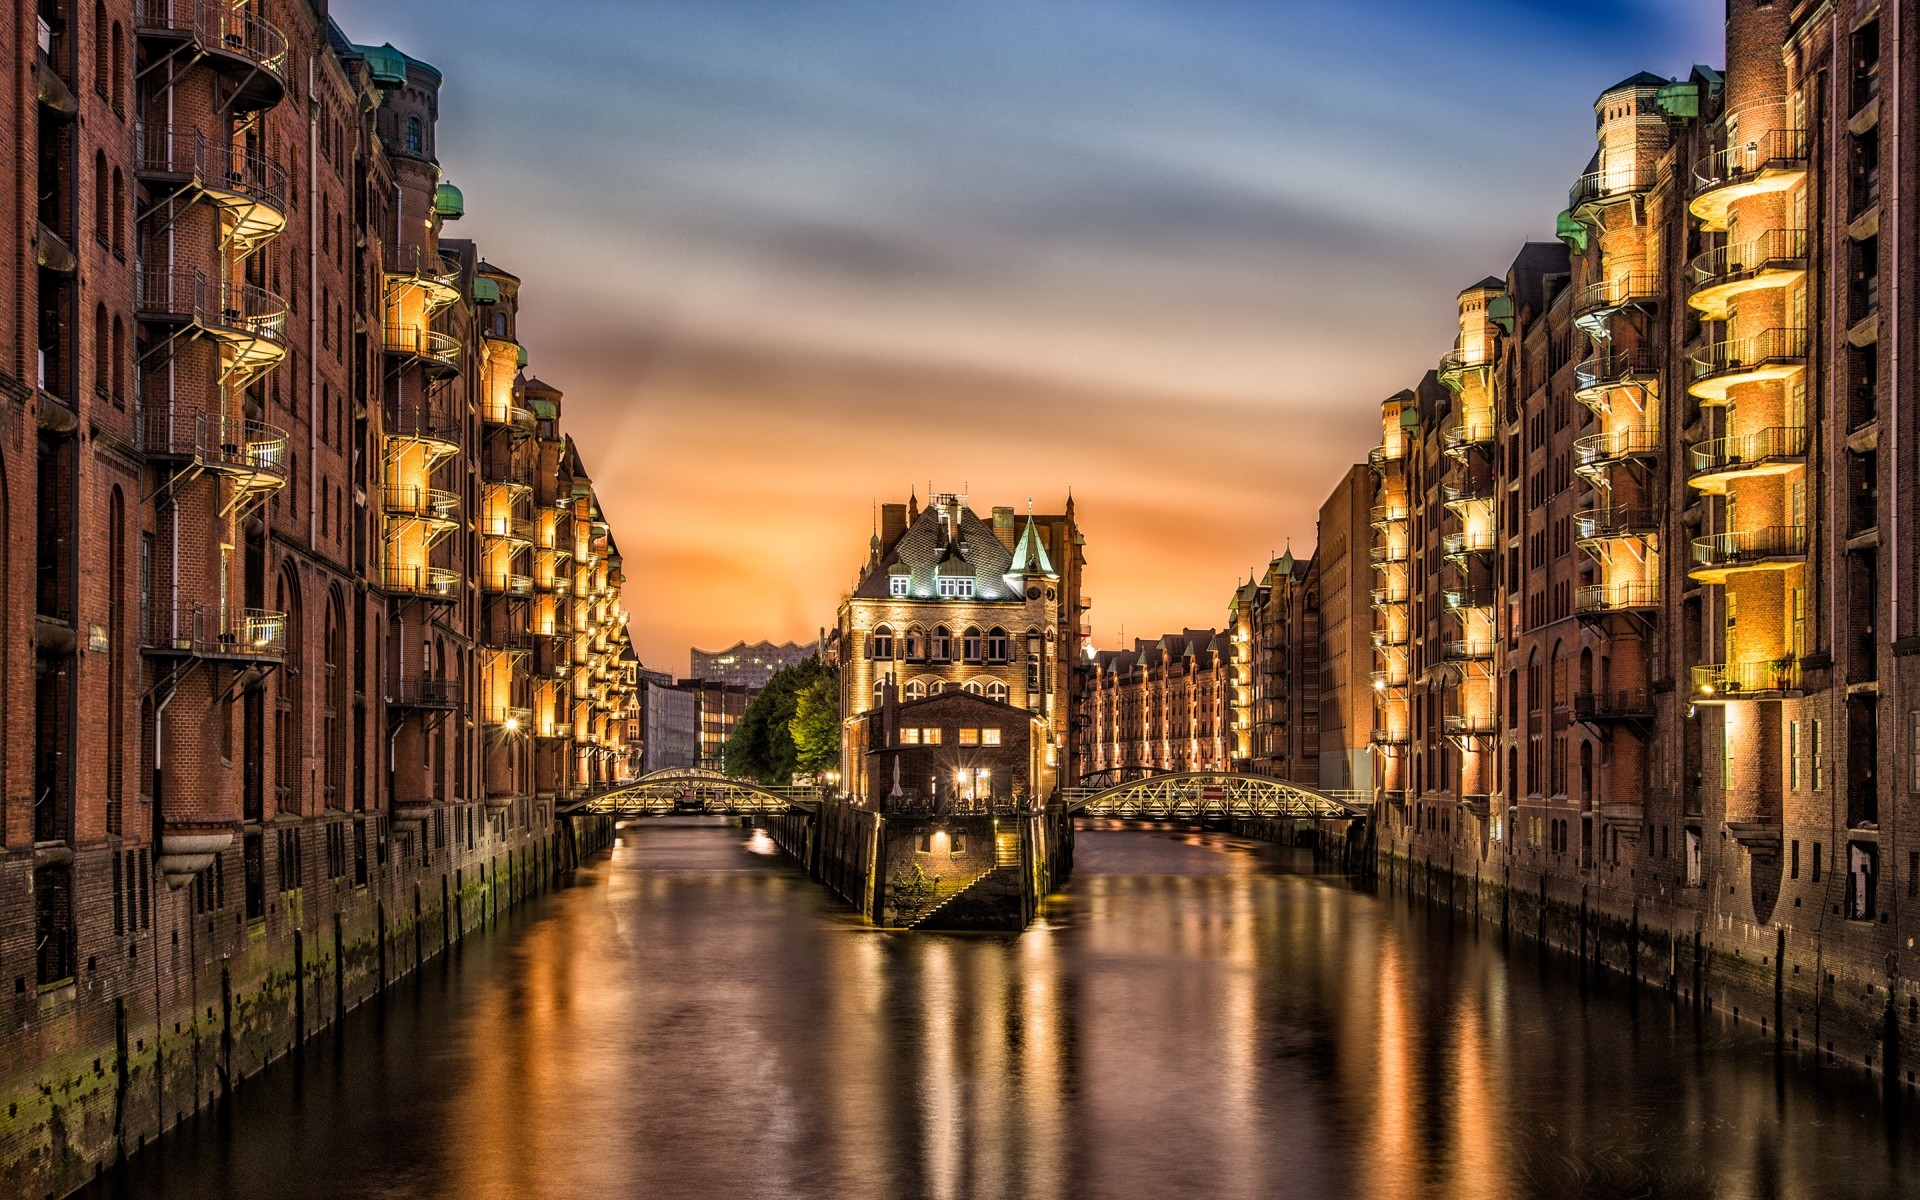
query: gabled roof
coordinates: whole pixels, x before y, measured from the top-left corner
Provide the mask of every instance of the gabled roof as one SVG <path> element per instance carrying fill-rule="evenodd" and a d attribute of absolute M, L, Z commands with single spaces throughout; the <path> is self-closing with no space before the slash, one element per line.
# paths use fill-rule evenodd
<path fill-rule="evenodd" d="M 1668 78 L 1643 70 L 1605 89 L 1601 94 L 1603 95 L 1631 88 L 1662 87 L 1671 82 Z"/>
<path fill-rule="evenodd" d="M 853 595 L 864 598 L 889 597 L 891 577 L 906 576 L 911 599 L 938 599 L 940 578 L 969 577 L 974 580 L 974 600 L 1014 602 L 1023 598 L 1011 553 L 987 524 L 965 506 L 958 507 L 955 527 L 949 531 L 941 509 L 931 506 L 919 512 L 892 545 L 881 548 L 878 566 L 861 583 Z"/>

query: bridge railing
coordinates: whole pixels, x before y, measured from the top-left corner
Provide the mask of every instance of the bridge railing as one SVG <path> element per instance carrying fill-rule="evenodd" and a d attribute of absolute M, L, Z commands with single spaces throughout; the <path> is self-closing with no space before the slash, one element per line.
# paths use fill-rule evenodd
<path fill-rule="evenodd" d="M 1087 815 L 1150 819 L 1187 819 L 1207 817 L 1268 817 L 1314 819 L 1334 819 L 1364 815 L 1370 803 L 1358 792 L 1329 793 L 1262 776 L 1236 773 L 1191 773 L 1152 777 L 1103 788 L 1062 788 L 1059 798 L 1069 810 Z"/>

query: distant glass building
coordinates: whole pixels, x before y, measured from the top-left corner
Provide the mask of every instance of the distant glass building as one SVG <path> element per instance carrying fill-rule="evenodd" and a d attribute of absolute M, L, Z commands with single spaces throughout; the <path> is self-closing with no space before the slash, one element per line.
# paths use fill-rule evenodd
<path fill-rule="evenodd" d="M 756 692 L 765 687 L 772 675 L 787 667 L 793 666 L 818 653 L 818 647 L 813 644 L 789 643 L 781 645 L 765 641 L 749 644 L 743 641 L 727 649 L 712 652 L 695 649 L 691 651 L 691 678 L 695 680 L 744 686 Z"/>

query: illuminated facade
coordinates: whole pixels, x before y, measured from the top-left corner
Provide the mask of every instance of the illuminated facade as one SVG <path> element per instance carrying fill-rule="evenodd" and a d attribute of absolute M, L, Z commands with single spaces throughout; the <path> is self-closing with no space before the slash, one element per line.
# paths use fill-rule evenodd
<path fill-rule="evenodd" d="M 15 1006 L 0 1037 L 0 1096 L 18 1116 L 0 1138 L 0 1193 L 63 1193 L 80 1178 L 38 1174 L 42 1164 L 76 1171 L 157 1130 L 147 1116 L 188 1111 L 294 1043 L 295 994 L 315 1013 L 359 1000 L 464 929 L 482 907 L 511 904 L 556 864 L 555 803 L 620 773 L 629 700 L 619 559 L 586 477 L 558 425 L 559 394 L 521 377 L 518 280 L 441 233 L 465 205 L 434 159 L 440 72 L 389 47 L 357 46 L 308 4 L 45 0 L 0 27 L 14 81 L 0 107 L 21 186 L 0 208 L 10 268 L 0 274 L 0 309 L 11 323 L 0 383 L 13 436 L 0 445 L 0 493 L 17 565 L 0 597 L 12 737 L 0 829 L 0 948 Z M 54 1112 L 33 1076 L 56 1050 L 121 1065 L 68 1087 Z M 254 1023 L 229 1038 L 217 1073 L 205 997 L 225 990 Z"/>
<path fill-rule="evenodd" d="M 1043 769 L 1035 790 L 1044 798 L 1064 770 L 1071 776 L 1074 748 L 1067 739 L 1067 719 L 1076 685 L 1073 668 L 1085 638 L 1084 612 L 1089 603 L 1079 590 L 1085 556 L 1070 497 L 1062 516 L 1018 516 L 1011 507 L 994 508 L 988 521 L 976 516 L 962 494 L 935 494 L 923 510 L 916 502 L 884 505 L 856 586 L 841 606 L 834 645 L 839 657 L 843 722 L 842 778 L 847 791 L 857 798 L 867 796 L 866 759 L 857 718 L 878 703 L 883 683 L 892 680 L 905 702 L 957 688 L 1034 713 L 1042 722 Z"/>
<path fill-rule="evenodd" d="M 741 641 L 722 651 L 705 651 L 697 649 L 691 650 L 691 678 L 743 686 L 755 691 L 765 687 L 769 679 L 780 670 L 796 665 L 820 653 L 820 646 L 812 643 L 795 643 L 775 644 L 764 640 L 751 644 Z"/>
<path fill-rule="evenodd" d="M 1321 652 L 1318 572 L 1314 558 L 1295 559 L 1290 551 L 1273 560 L 1262 575 L 1237 588 L 1229 604 L 1227 627 L 1232 649 L 1230 764 L 1233 770 L 1311 785 L 1319 783 Z"/>
<path fill-rule="evenodd" d="M 1187 630 L 1153 639 L 1137 639 L 1130 650 L 1098 651 L 1082 669 L 1089 677 L 1081 698 L 1083 748 L 1078 759 L 1086 775 L 1120 780 L 1143 771 L 1217 771 L 1230 769 L 1233 740 L 1233 647 L 1228 635 L 1211 630 Z"/>
<path fill-rule="evenodd" d="M 1915 88 L 1882 86 L 1912 69 L 1913 4 L 1738 4 L 1729 7 L 1726 71 L 1626 78 L 1595 101 L 1596 150 L 1558 219 L 1559 242 L 1525 247 L 1506 273 L 1460 293 L 1457 343 L 1422 384 L 1385 402 L 1374 468 L 1374 771 L 1385 869 L 1449 870 L 1620 928 L 1637 913 L 1642 932 L 1710 957 L 1729 1007 L 1779 993 L 1778 1017 L 1790 1042 L 1812 1038 L 1815 993 L 1869 998 L 1859 1012 L 1827 1015 L 1853 1059 L 1873 1066 L 1879 1006 L 1920 999 L 1920 984 L 1888 969 L 1915 934 L 1900 899 L 1920 883 L 1920 856 L 1906 850 L 1920 792 L 1920 680 L 1911 668 L 1915 590 L 1907 464 L 1915 378 L 1897 351 L 1916 331 L 1914 299 L 1900 290 L 1914 234 L 1915 154 L 1890 132 L 1916 119 Z M 1726 964 L 1763 963 L 1750 980 Z"/>

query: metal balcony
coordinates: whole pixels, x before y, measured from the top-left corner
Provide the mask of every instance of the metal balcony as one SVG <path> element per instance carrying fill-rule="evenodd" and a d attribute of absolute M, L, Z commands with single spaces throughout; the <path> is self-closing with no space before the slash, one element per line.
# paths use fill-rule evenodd
<path fill-rule="evenodd" d="M 1724 404 L 1729 389 L 1745 384 L 1786 378 L 1803 370 L 1806 364 L 1809 332 L 1804 328 L 1773 328 L 1751 336 L 1709 343 L 1688 357 L 1692 376 L 1687 390 L 1704 404 Z"/>
<path fill-rule="evenodd" d="M 1775 659 L 1746 661 L 1695 666 L 1691 669 L 1692 693 L 1690 698 L 1696 702 L 1751 699 L 1779 699 L 1801 694 L 1802 688 L 1799 661 L 1790 655 Z"/>
<path fill-rule="evenodd" d="M 1399 669 L 1374 670 L 1370 674 L 1370 682 L 1375 691 L 1397 690 L 1408 685 L 1408 673 L 1403 663 Z"/>
<path fill-rule="evenodd" d="M 286 613 L 268 610 L 228 608 L 189 603 L 174 611 L 156 611 L 150 614 L 144 645 L 149 654 L 217 660 L 278 662 L 285 657 Z"/>
<path fill-rule="evenodd" d="M 239 111 L 253 111 L 274 106 L 286 94 L 287 44 L 281 31 L 246 7 L 217 0 L 139 0 L 135 14 L 135 36 L 160 43 L 190 42 L 197 52 L 189 61 L 203 61 L 238 85 L 230 106 Z"/>
<path fill-rule="evenodd" d="M 1804 426 L 1773 426 L 1751 433 L 1709 440 L 1696 444 L 1690 451 L 1692 467 L 1688 482 L 1693 487 L 1712 493 L 1724 493 L 1726 484 L 1735 479 L 1788 473 L 1805 465 L 1809 430 Z"/>
<path fill-rule="evenodd" d="M 1370 556 L 1373 563 L 1377 568 L 1406 563 L 1408 556 L 1408 546 L 1403 542 L 1374 545 L 1371 549 Z"/>
<path fill-rule="evenodd" d="M 425 443 L 436 457 L 457 452 L 461 439 L 461 421 L 456 414 L 429 407 L 410 406 L 398 410 L 384 422 L 387 437 Z"/>
<path fill-rule="evenodd" d="M 1372 607 L 1383 608 L 1403 606 L 1409 602 L 1409 589 L 1404 583 L 1397 587 L 1382 587 L 1372 589 L 1371 596 Z"/>
<path fill-rule="evenodd" d="M 383 331 L 383 348 L 389 355 L 423 366 L 431 374 L 450 375 L 458 372 L 462 343 L 450 335 L 422 327 L 390 326 Z"/>
<path fill-rule="evenodd" d="M 461 695 L 461 682 L 456 679 L 444 679 L 421 675 L 405 675 L 396 680 L 388 690 L 387 703 L 390 708 L 436 711 L 449 711 L 458 707 Z"/>
<path fill-rule="evenodd" d="M 1450 457 L 1460 458 L 1472 447 L 1492 444 L 1496 432 L 1494 422 L 1489 418 L 1470 421 L 1464 419 L 1444 429 L 1441 436 L 1443 449 Z"/>
<path fill-rule="evenodd" d="M 450 602 L 459 598 L 461 578 L 455 571 L 439 567 L 387 565 L 381 568 L 380 585 L 386 592 L 415 596 L 431 600 Z"/>
<path fill-rule="evenodd" d="M 1387 629 L 1376 629 L 1371 633 L 1372 642 L 1376 649 L 1389 649 L 1405 646 L 1409 637 L 1405 628 L 1399 629 L 1385 628 Z"/>
<path fill-rule="evenodd" d="M 533 581 L 530 576 L 509 572 L 491 572 L 483 577 L 483 589 L 489 594 L 513 596 L 524 596 L 531 595 L 533 590 Z"/>
<path fill-rule="evenodd" d="M 1658 580 L 1649 580 L 1609 584 L 1584 585 L 1576 589 L 1574 597 L 1575 616 L 1591 619 L 1615 613 L 1643 612 L 1657 609 L 1659 597 Z"/>
<path fill-rule="evenodd" d="M 1370 740 L 1374 745 L 1391 746 L 1402 746 L 1408 744 L 1409 739 L 1408 732 L 1405 728 L 1374 728 L 1370 734 Z"/>
<path fill-rule="evenodd" d="M 1443 535 L 1442 542 L 1443 555 L 1451 559 L 1476 554 L 1490 554 L 1496 549 L 1497 537 L 1494 531 L 1485 529 L 1453 532 Z"/>
<path fill-rule="evenodd" d="M 1406 522 L 1409 517 L 1409 507 L 1404 502 L 1396 504 L 1387 504 L 1377 505 L 1372 508 L 1370 514 L 1371 525 L 1375 528 L 1384 528 L 1391 524 Z"/>
<path fill-rule="evenodd" d="M 288 352 L 286 341 L 286 305 L 278 295 L 254 285 L 223 283 L 209 279 L 199 271 L 182 269 L 144 268 L 136 272 L 136 311 L 140 319 L 151 323 L 189 326 L 220 342 L 224 353 L 223 375 L 231 382 L 236 372 L 248 378 L 278 363 Z"/>
<path fill-rule="evenodd" d="M 1574 370 L 1575 393 L 1585 402 L 1592 403 L 1593 393 L 1603 393 L 1611 389 L 1646 385 L 1658 376 L 1658 358 L 1652 351 L 1644 348 L 1600 350 L 1577 364 Z"/>
<path fill-rule="evenodd" d="M 1617 311 L 1632 307 L 1650 308 L 1658 302 L 1660 277 L 1651 273 L 1634 273 L 1619 278 L 1598 280 L 1587 285 L 1576 295 L 1573 305 L 1576 325 L 1593 335 L 1604 329 L 1608 318 Z"/>
<path fill-rule="evenodd" d="M 1622 164 L 1608 165 L 1582 175 L 1569 190 L 1569 211 L 1578 214 L 1582 209 L 1615 203 L 1649 191 L 1657 182 L 1657 174 L 1652 169 L 1642 169 L 1637 162 L 1631 161 Z"/>
<path fill-rule="evenodd" d="M 511 515 L 490 514 L 483 517 L 478 524 L 481 536 L 506 542 L 532 546 L 532 523 L 527 519 Z"/>
<path fill-rule="evenodd" d="M 1806 555 L 1807 530 L 1805 526 L 1777 525 L 1696 538 L 1692 544 L 1692 567 L 1689 572 L 1691 578 L 1704 583 L 1721 583 L 1729 575 L 1737 572 L 1759 570 L 1783 570 L 1804 562 Z"/>
<path fill-rule="evenodd" d="M 191 463 L 209 472 L 229 478 L 245 490 L 269 490 L 283 486 L 289 475 L 288 437 L 285 431 L 269 423 L 228 417 L 222 414 L 191 411 L 179 412 L 167 408 L 141 411 L 138 417 L 141 449 L 149 458 Z"/>
<path fill-rule="evenodd" d="M 1468 375 L 1489 370 L 1495 363 L 1490 339 L 1485 347 L 1467 348 L 1457 346 L 1442 357 L 1437 368 L 1437 374 L 1440 382 L 1451 389 L 1458 390 Z"/>
<path fill-rule="evenodd" d="M 1687 302 L 1708 320 L 1726 320 L 1731 303 L 1744 293 L 1760 289 L 1784 287 L 1805 277 L 1807 262 L 1807 231 L 1803 229 L 1773 229 L 1753 239 L 1712 249 L 1695 256 L 1690 265 L 1691 292 Z"/>
<path fill-rule="evenodd" d="M 1654 707 L 1648 692 L 1642 688 L 1637 690 L 1585 691 L 1576 692 L 1572 697 L 1574 720 L 1596 724 L 1623 722 L 1641 724 L 1654 719 Z"/>
<path fill-rule="evenodd" d="M 1451 509 L 1457 509 L 1463 506 L 1476 503 L 1491 503 L 1494 491 L 1494 483 L 1490 477 L 1477 477 L 1471 472 L 1464 472 L 1464 478 L 1443 484 L 1441 491 L 1444 505 Z"/>
<path fill-rule="evenodd" d="M 1660 448 L 1660 430 L 1653 425 L 1632 425 L 1608 431 L 1580 436 L 1573 443 L 1576 470 L 1584 473 L 1603 470 L 1618 463 L 1658 458 Z"/>
<path fill-rule="evenodd" d="M 417 486 L 412 488 L 390 486 L 383 489 L 382 501 L 384 510 L 388 515 L 408 517 L 437 522 L 450 522 L 456 519 L 460 503 L 458 494 L 444 489 Z"/>
<path fill-rule="evenodd" d="M 1573 517 L 1576 540 L 1583 543 L 1629 538 L 1644 538 L 1652 536 L 1658 529 L 1657 518 L 1652 507 L 1641 505 L 1615 505 L 1577 512 Z"/>
<path fill-rule="evenodd" d="M 1444 590 L 1442 594 L 1445 608 L 1450 612 L 1461 613 L 1491 608 L 1496 600 L 1495 590 L 1489 586 L 1476 588 L 1454 588 Z"/>
<path fill-rule="evenodd" d="M 1451 663 L 1469 663 L 1490 662 L 1494 656 L 1494 646 L 1492 640 L 1469 640 L 1447 641 L 1442 648 L 1442 660 Z"/>
<path fill-rule="evenodd" d="M 238 245 L 240 258 L 284 229 L 287 217 L 287 175 L 284 167 L 265 156 L 230 143 L 210 140 L 198 130 L 164 125 L 134 125 L 134 172 L 157 193 L 192 192 L 218 208 L 231 223 L 231 236 Z"/>
<path fill-rule="evenodd" d="M 1497 730 L 1492 714 L 1446 714 L 1443 718 L 1443 731 L 1447 736 L 1457 738 L 1476 738 L 1492 736 Z"/>
<path fill-rule="evenodd" d="M 1731 205 L 1747 197 L 1786 189 L 1805 176 L 1808 164 L 1809 137 L 1805 128 L 1770 128 L 1751 137 L 1736 134 L 1734 145 L 1706 157 L 1695 169 L 1694 196 L 1688 205 L 1691 212 L 1710 230 L 1725 229 Z"/>
<path fill-rule="evenodd" d="M 1369 451 L 1368 460 L 1370 468 L 1377 473 L 1383 472 L 1389 464 L 1396 464 L 1404 460 L 1406 453 L 1405 442 L 1403 438 L 1399 443 L 1376 446 Z"/>
<path fill-rule="evenodd" d="M 484 724 L 509 734 L 531 732 L 532 724 L 532 709 L 510 705 L 487 704 L 482 707 L 482 719 Z"/>

